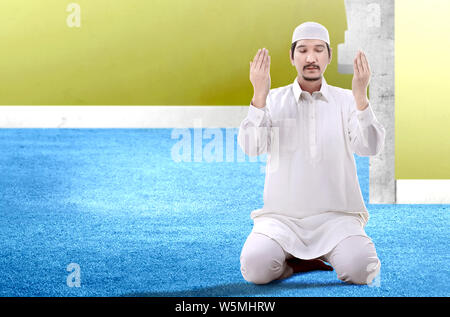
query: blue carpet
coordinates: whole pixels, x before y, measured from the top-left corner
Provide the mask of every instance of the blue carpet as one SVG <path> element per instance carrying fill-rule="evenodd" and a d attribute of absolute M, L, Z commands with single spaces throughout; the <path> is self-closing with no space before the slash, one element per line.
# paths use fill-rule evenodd
<path fill-rule="evenodd" d="M 365 230 L 375 243 L 382 265 L 378 285 L 371 286 L 348 285 L 338 280 L 334 272 L 313 272 L 295 275 L 288 279 L 263 286 L 252 285 L 243 280 L 239 268 L 239 255 L 243 244 L 252 227 L 250 211 L 261 206 L 264 178 L 261 168 L 265 160 L 238 162 L 174 162 L 170 152 L 177 140 L 171 138 L 171 129 L 1 129 L 0 134 L 1 157 L 0 205 L 0 296 L 449 296 L 450 275 L 449 264 L 449 205 L 367 205 L 372 216 Z M 368 198 L 368 159 L 355 156 L 362 190 L 366 203 Z M 80 264 L 81 287 L 68 287 L 66 283 L 68 263 Z M 192 149 L 193 158 L 200 149 Z M 208 146 L 205 139 L 202 147 Z M 226 131 L 222 129 L 224 140 Z"/>

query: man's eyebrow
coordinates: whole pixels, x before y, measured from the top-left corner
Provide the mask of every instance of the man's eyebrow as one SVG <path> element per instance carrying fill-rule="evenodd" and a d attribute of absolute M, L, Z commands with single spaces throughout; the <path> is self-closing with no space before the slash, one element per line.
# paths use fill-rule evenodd
<path fill-rule="evenodd" d="M 317 44 L 313 46 L 318 47 L 326 48 L 325 47 L 325 45 L 321 44 Z M 308 46 L 305 45 L 301 45 L 297 46 L 297 48 L 306 47 Z"/>

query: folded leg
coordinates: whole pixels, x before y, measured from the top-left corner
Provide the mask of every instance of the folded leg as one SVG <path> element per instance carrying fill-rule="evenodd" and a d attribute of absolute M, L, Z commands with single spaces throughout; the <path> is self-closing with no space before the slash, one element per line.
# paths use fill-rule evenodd
<path fill-rule="evenodd" d="M 241 272 L 245 280 L 257 284 L 265 284 L 277 279 L 285 278 L 293 274 L 293 269 L 287 265 L 286 260 L 289 256 L 277 242 L 265 235 L 259 233 L 251 232 L 246 241 L 243 247 L 240 258 L 241 268 Z"/>
<path fill-rule="evenodd" d="M 339 279 L 345 282 L 356 284 L 370 284 L 380 271 L 381 263 L 378 258 L 373 242 L 367 236 L 350 236 L 338 243 L 335 248 L 323 257 L 328 262 L 332 265 L 336 272 Z"/>

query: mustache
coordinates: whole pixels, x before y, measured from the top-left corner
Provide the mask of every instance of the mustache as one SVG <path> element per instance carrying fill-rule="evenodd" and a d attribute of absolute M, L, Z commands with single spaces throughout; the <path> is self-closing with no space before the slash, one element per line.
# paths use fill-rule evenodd
<path fill-rule="evenodd" d="M 312 64 L 304 66 L 304 70 L 305 69 L 309 67 L 313 67 L 319 69 L 320 69 L 319 66 Z"/>

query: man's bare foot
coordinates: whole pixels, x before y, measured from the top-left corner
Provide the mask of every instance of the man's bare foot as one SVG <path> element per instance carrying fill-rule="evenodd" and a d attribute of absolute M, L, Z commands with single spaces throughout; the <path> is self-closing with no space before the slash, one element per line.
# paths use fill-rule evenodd
<path fill-rule="evenodd" d="M 306 272 L 317 270 L 326 271 L 333 271 L 333 268 L 329 265 L 324 262 L 324 261 L 317 259 L 308 260 L 304 260 L 296 258 L 292 258 L 287 260 L 287 264 L 293 268 L 293 273 Z"/>

